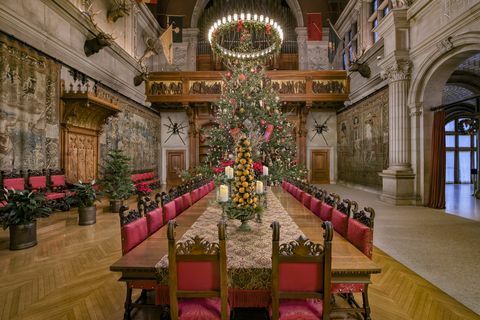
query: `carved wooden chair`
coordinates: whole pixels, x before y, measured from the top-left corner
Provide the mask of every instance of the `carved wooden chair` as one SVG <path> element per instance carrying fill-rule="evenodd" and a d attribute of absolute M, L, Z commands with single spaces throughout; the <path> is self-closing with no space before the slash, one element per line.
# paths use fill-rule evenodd
<path fill-rule="evenodd" d="M 273 230 L 272 245 L 272 295 L 271 320 L 317 319 L 329 319 L 331 308 L 330 304 L 331 270 L 331 262 L 333 229 L 330 222 L 324 222 L 322 226 L 324 230 L 324 244 L 316 244 L 301 236 L 296 240 L 279 245 L 280 233 L 280 224 L 274 220 L 271 226 Z"/>
<path fill-rule="evenodd" d="M 225 239 L 226 225 L 225 221 L 220 221 L 218 225 L 219 243 L 211 243 L 200 237 L 196 236 L 184 242 L 176 243 L 175 238 L 176 221 L 169 221 L 167 234 L 168 238 L 169 280 L 170 314 L 172 320 L 182 319 L 187 320 L 218 319 L 225 320 L 229 319 L 228 292 L 227 276 L 226 243 Z"/>
<path fill-rule="evenodd" d="M 348 226 L 347 237 L 350 242 L 367 256 L 367 257 L 372 258 L 373 245 L 373 233 L 375 213 L 374 209 L 370 207 L 363 209 L 365 210 L 358 211 L 358 206 L 356 202 L 352 201 L 350 204 L 352 208 L 352 216 L 348 221 Z M 339 310 L 361 313 L 365 319 L 370 319 L 370 309 L 368 297 L 368 284 L 337 283 L 337 284 L 332 285 L 332 294 L 339 294 L 347 300 L 351 307 L 351 308 L 334 309 Z M 354 297 L 353 293 L 361 293 L 363 302 L 362 307 L 358 304 Z"/>
<path fill-rule="evenodd" d="M 332 212 L 332 216 L 331 220 L 335 231 L 339 233 L 342 237 L 347 238 L 348 222 L 350 216 L 351 206 L 351 201 L 347 199 L 341 201 L 339 196 L 335 194 L 331 194 L 328 198 L 333 199 L 334 203 Z"/>
<path fill-rule="evenodd" d="M 142 197 L 138 202 L 138 212 L 147 219 L 148 233 L 150 235 L 154 233 L 164 225 L 163 209 L 162 208 L 157 201 L 153 200 L 148 197 Z"/>
<path fill-rule="evenodd" d="M 138 211 L 134 210 L 129 211 L 127 206 L 122 206 L 119 211 L 121 230 L 122 255 L 126 254 L 145 240 L 149 236 L 148 229 L 147 218 L 142 216 Z M 126 281 L 127 290 L 124 305 L 124 319 L 130 319 L 131 315 L 131 311 L 135 308 L 159 308 L 153 303 L 147 303 L 147 292 L 155 292 L 158 283 L 154 280 L 135 280 L 133 281 Z M 136 301 L 132 302 L 132 295 L 133 289 L 138 289 L 142 290 L 140 296 Z"/>
<path fill-rule="evenodd" d="M 43 193 L 45 196 L 46 203 L 50 208 L 64 211 L 68 211 L 70 208 L 70 206 L 66 200 L 67 193 L 62 191 L 50 191 L 48 185 L 47 170 L 28 170 L 27 180 L 28 184 L 28 189 L 33 192 Z"/>
<path fill-rule="evenodd" d="M 326 190 L 322 190 L 316 194 L 320 197 L 322 202 L 319 214 L 319 217 L 324 221 L 331 221 L 332 217 L 333 211 L 336 205 L 336 200 L 332 194 L 328 194 Z"/>

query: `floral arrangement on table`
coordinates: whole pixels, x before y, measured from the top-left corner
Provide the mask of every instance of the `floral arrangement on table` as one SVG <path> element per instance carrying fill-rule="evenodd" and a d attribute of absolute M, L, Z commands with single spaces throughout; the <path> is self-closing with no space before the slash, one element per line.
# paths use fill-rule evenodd
<path fill-rule="evenodd" d="M 253 219 L 262 211 L 262 207 L 258 204 L 258 198 L 255 191 L 255 179 L 253 165 L 253 161 L 251 157 L 252 149 L 250 145 L 250 141 L 246 138 L 241 138 L 236 148 L 237 155 L 234 166 L 235 177 L 232 183 L 232 200 L 230 205 L 227 209 L 227 217 L 240 220 L 242 223 L 238 230 L 245 231 L 251 230 L 247 223 L 248 221 Z"/>

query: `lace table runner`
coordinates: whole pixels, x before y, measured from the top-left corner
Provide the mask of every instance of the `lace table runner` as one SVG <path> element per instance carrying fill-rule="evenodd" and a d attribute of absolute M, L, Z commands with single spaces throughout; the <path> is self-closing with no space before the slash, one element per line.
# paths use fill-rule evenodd
<path fill-rule="evenodd" d="M 249 221 L 252 230 L 247 232 L 238 231 L 237 229 L 241 223 L 237 220 L 227 220 L 227 230 L 226 234 L 227 240 L 227 264 L 229 279 L 229 287 L 247 290 L 269 289 L 271 285 L 272 230 L 269 225 L 274 221 L 278 221 L 281 226 L 280 239 L 281 243 L 295 240 L 299 235 L 304 235 L 270 189 L 267 195 L 267 207 L 262 216 L 262 222 Z M 211 242 L 218 242 L 217 224 L 221 217 L 222 210 L 217 204 L 212 204 L 205 211 L 182 237 L 179 241 L 184 241 L 191 237 L 198 235 Z M 156 266 L 159 284 L 168 285 L 168 256 L 164 255 Z"/>

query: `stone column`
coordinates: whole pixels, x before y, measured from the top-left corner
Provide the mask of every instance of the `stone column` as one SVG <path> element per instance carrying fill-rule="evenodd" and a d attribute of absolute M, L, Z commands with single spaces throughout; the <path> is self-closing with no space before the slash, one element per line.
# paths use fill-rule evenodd
<path fill-rule="evenodd" d="M 307 70 L 308 68 L 308 56 L 307 37 L 308 39 L 307 32 L 307 28 L 305 27 L 296 27 L 295 30 L 297 34 L 298 56 L 298 70 Z"/>
<path fill-rule="evenodd" d="M 184 42 L 188 43 L 187 53 L 186 70 L 189 71 L 196 71 L 196 67 L 197 49 L 199 29 L 197 28 L 184 28 L 183 31 Z"/>
<path fill-rule="evenodd" d="M 384 67 L 382 74 L 383 79 L 388 79 L 389 89 L 389 167 L 380 174 L 383 179 L 383 190 L 381 198 L 384 201 L 399 205 L 415 204 L 414 187 L 414 180 L 415 176 L 411 167 L 410 152 L 410 111 L 407 104 L 411 64 L 409 60 L 394 60 L 393 62 Z"/>

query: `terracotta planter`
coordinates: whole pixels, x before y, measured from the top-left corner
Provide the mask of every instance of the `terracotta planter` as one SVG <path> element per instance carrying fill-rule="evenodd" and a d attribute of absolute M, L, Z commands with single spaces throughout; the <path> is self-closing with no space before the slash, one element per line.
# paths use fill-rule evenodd
<path fill-rule="evenodd" d="M 96 222 L 96 205 L 95 205 L 88 207 L 78 208 L 79 218 L 79 225 L 88 225 L 95 224 Z"/>
<path fill-rule="evenodd" d="M 117 213 L 119 213 L 120 208 L 123 204 L 123 200 L 110 200 L 110 212 Z"/>
<path fill-rule="evenodd" d="M 37 243 L 37 234 L 36 221 L 26 224 L 18 225 L 14 225 L 9 227 L 10 237 L 10 250 L 19 250 L 29 248 L 35 246 Z"/>

